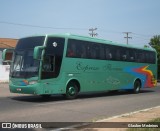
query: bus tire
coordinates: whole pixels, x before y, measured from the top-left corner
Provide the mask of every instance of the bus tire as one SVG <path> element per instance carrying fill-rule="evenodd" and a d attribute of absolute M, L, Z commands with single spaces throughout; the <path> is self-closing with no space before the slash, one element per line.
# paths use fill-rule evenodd
<path fill-rule="evenodd" d="M 141 81 L 140 80 L 136 80 L 134 83 L 134 86 L 133 93 L 138 94 L 140 92 L 141 86 Z"/>
<path fill-rule="evenodd" d="M 74 82 L 72 81 L 68 83 L 66 90 L 66 95 L 65 95 L 67 99 L 75 99 L 77 97 L 78 93 L 78 85 Z"/>

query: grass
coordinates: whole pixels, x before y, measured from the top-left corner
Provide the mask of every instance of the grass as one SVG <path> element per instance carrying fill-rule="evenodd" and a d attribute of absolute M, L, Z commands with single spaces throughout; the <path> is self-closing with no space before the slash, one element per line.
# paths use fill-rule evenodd
<path fill-rule="evenodd" d="M 152 124 L 157 125 L 158 123 L 159 127 L 157 128 L 130 128 L 126 130 L 129 131 L 160 131 L 160 118 L 155 118 L 157 119 L 154 119 L 148 122 L 148 124 Z"/>
<path fill-rule="evenodd" d="M 151 121 L 148 122 L 160 122 L 160 118 L 157 118 Z"/>

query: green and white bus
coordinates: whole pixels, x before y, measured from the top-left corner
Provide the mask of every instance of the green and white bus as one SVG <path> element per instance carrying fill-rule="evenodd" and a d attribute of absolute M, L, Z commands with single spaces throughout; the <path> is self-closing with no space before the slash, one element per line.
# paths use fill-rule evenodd
<path fill-rule="evenodd" d="M 140 89 L 147 87 L 151 88 L 156 86 L 157 82 L 157 56 L 156 51 L 152 48 L 140 48 L 122 44 L 115 43 L 111 41 L 89 37 L 82 36 L 69 34 L 55 34 L 53 35 L 48 35 L 34 36 L 23 38 L 19 40 L 15 49 L 13 52 L 12 63 L 10 69 L 9 84 L 10 92 L 15 93 L 33 94 L 37 95 L 48 96 L 54 94 L 61 94 L 65 95 L 69 99 L 73 99 L 77 97 L 78 93 L 85 92 L 94 92 L 118 90 L 131 90 L 136 93 L 139 93 Z M 7 51 L 6 48 L 3 52 L 3 58 L 5 61 L 5 55 Z"/>

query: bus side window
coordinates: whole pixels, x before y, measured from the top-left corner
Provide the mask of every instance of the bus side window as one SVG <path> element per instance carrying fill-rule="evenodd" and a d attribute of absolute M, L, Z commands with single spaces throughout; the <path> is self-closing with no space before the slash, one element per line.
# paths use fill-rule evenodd
<path fill-rule="evenodd" d="M 122 55 L 120 51 L 121 50 L 117 48 L 116 51 L 116 60 L 119 61 L 122 59 Z"/>
<path fill-rule="evenodd" d="M 74 51 L 72 51 L 73 53 L 73 57 L 77 58 L 81 58 L 81 51 L 82 53 L 81 45 L 80 41 L 78 41 L 74 40 L 76 44 L 74 44 L 74 46 L 72 50 Z"/>
<path fill-rule="evenodd" d="M 82 43 L 81 48 L 81 58 L 86 58 L 87 57 L 86 54 L 86 48 L 87 48 L 85 44 L 83 45 Z"/>
<path fill-rule="evenodd" d="M 92 56 L 92 52 L 90 44 L 87 43 L 86 50 L 87 48 L 87 58 L 90 59 L 91 59 L 93 55 Z"/>
<path fill-rule="evenodd" d="M 67 57 L 75 57 L 76 56 L 75 52 L 76 54 L 76 48 L 74 43 L 70 43 L 68 44 L 67 53 Z"/>
<path fill-rule="evenodd" d="M 107 60 L 111 60 L 112 58 L 112 54 L 109 49 L 106 49 L 106 58 Z"/>
<path fill-rule="evenodd" d="M 94 42 L 93 49 L 94 54 L 93 59 L 100 59 L 100 45 L 99 44 L 95 44 Z"/>
<path fill-rule="evenodd" d="M 140 62 L 140 59 L 138 50 L 136 50 L 135 54 L 135 58 L 136 62 Z"/>
<path fill-rule="evenodd" d="M 145 62 L 145 58 L 144 53 L 142 50 L 136 50 L 136 62 L 139 62 L 144 63 Z"/>
<path fill-rule="evenodd" d="M 125 61 L 127 60 L 127 55 L 125 54 L 122 55 L 122 60 Z"/>
<path fill-rule="evenodd" d="M 130 49 L 128 53 L 129 53 L 129 60 L 127 61 L 134 62 L 135 60 L 135 51 L 131 49 Z"/>
<path fill-rule="evenodd" d="M 145 63 L 150 63 L 149 60 L 149 52 L 147 51 L 144 52 L 145 58 Z"/>
<path fill-rule="evenodd" d="M 139 53 L 140 58 L 140 62 L 144 63 L 145 61 L 145 59 L 144 52 L 141 51 L 140 55 Z"/>
<path fill-rule="evenodd" d="M 100 52 L 99 56 L 100 54 L 100 59 L 103 60 L 105 59 L 105 47 L 106 46 L 102 45 L 100 47 Z"/>
<path fill-rule="evenodd" d="M 156 62 L 156 58 L 155 60 L 156 56 L 155 52 L 150 52 L 149 55 L 149 63 L 155 64 Z"/>
<path fill-rule="evenodd" d="M 96 59 L 96 50 L 94 48 L 93 46 L 90 53 L 91 53 L 91 59 Z"/>
<path fill-rule="evenodd" d="M 120 60 L 122 61 L 126 61 L 127 57 L 126 55 L 125 48 L 120 48 L 120 56 L 121 56 Z"/>

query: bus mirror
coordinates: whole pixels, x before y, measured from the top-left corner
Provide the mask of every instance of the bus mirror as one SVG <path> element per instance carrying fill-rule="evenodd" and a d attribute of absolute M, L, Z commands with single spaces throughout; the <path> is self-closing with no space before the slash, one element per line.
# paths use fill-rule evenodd
<path fill-rule="evenodd" d="M 41 57 L 42 52 L 45 48 L 45 46 L 38 46 L 34 48 L 34 51 L 33 58 L 39 60 L 41 59 Z"/>
<path fill-rule="evenodd" d="M 5 63 L 6 61 L 11 62 L 12 61 L 12 57 L 14 49 L 4 49 L 2 53 L 2 59 Z"/>

